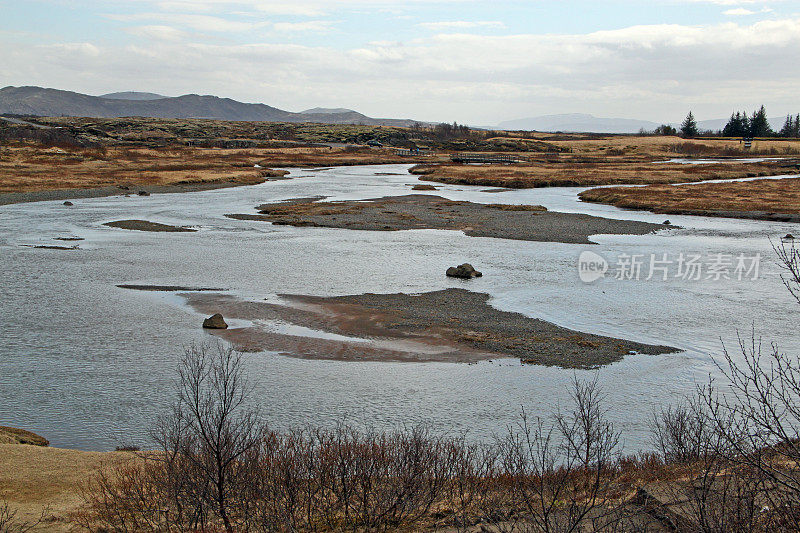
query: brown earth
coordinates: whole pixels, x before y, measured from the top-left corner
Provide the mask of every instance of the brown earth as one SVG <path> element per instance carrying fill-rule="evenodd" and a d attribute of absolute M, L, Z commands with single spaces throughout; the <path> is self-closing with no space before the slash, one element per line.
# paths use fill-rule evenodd
<path fill-rule="evenodd" d="M 299 295 L 281 295 L 282 304 L 241 300 L 231 295 L 191 293 L 183 294 L 190 306 L 202 314 L 220 313 L 226 318 L 287 323 L 319 331 L 325 334 L 315 337 L 277 331 L 257 324 L 214 333 L 244 351 L 275 351 L 292 357 L 360 361 L 443 362 L 470 362 L 499 358 L 519 358 L 523 363 L 570 368 L 592 368 L 618 361 L 628 354 L 659 354 L 675 352 L 675 348 L 650 345 L 575 331 L 517 313 L 501 311 L 489 305 L 489 295 L 457 288 L 420 294 L 368 294 L 325 298 Z M 330 334 L 349 337 L 343 340 Z"/>
<path fill-rule="evenodd" d="M 646 234 L 665 227 L 661 225 L 640 222 L 615 220 L 580 214 L 550 212 L 541 206 L 493 204 L 481 204 L 463 201 L 454 201 L 428 194 L 414 194 L 359 201 L 317 202 L 310 198 L 259 206 L 260 214 L 228 214 L 230 218 L 270 222 L 281 225 L 327 227 L 360 230 L 389 231 L 423 229 L 459 230 L 470 236 L 549 242 L 558 242 L 590 244 L 589 236 L 597 234 Z"/>
<path fill-rule="evenodd" d="M 769 179 L 727 183 L 711 183 L 675 186 L 665 185 L 651 185 L 644 187 L 618 187 L 590 189 L 579 194 L 580 198 L 585 201 L 609 204 L 622 208 L 648 210 L 660 213 L 717 216 L 796 222 L 800 222 L 800 179 L 786 178 L 788 179 Z"/>

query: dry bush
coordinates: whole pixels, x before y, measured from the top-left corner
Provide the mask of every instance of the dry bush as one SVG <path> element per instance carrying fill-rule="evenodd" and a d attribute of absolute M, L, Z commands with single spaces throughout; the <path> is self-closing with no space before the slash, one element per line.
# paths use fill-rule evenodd
<path fill-rule="evenodd" d="M 42 523 L 49 509 L 44 509 L 38 519 L 33 521 L 27 521 L 18 519 L 16 510 L 12 510 L 7 502 L 0 500 L 0 533 L 26 533 L 34 529 Z"/>
<path fill-rule="evenodd" d="M 658 413 L 654 414 L 651 423 L 653 445 L 661 460 L 665 463 L 689 463 L 699 460 L 710 452 L 710 434 L 712 430 L 698 402 L 685 401 L 663 409 Z"/>
<path fill-rule="evenodd" d="M 508 434 L 500 443 L 500 479 L 505 483 L 501 490 L 507 500 L 506 505 L 492 508 L 490 516 L 494 525 L 501 531 L 573 532 L 585 530 L 613 529 L 620 520 L 608 497 L 615 479 L 618 455 L 619 433 L 606 418 L 602 405 L 602 395 L 595 376 L 594 380 L 585 382 L 574 379 L 572 389 L 573 409 L 566 413 L 561 413 L 549 422 L 540 418 L 530 421 L 524 412 L 518 429 L 510 428 Z"/>
<path fill-rule="evenodd" d="M 88 511 L 82 522 L 91 529 L 110 531 L 155 531 L 223 529 L 227 531 L 292 531 L 322 528 L 332 530 L 383 530 L 416 523 L 429 516 L 432 507 L 456 494 L 461 504 L 454 512 L 466 515 L 465 509 L 478 497 L 477 480 L 486 478 L 488 459 L 478 460 L 482 448 L 467 446 L 462 439 L 437 436 L 420 427 L 389 432 L 362 431 L 342 423 L 331 429 L 312 429 L 281 434 L 267 430 L 246 402 L 250 389 L 243 377 L 241 354 L 222 347 L 199 346 L 187 350 L 180 366 L 179 393 L 171 413 L 160 420 L 152 435 L 159 446 L 158 451 L 138 454 L 140 460 L 98 473 L 87 494 Z"/>

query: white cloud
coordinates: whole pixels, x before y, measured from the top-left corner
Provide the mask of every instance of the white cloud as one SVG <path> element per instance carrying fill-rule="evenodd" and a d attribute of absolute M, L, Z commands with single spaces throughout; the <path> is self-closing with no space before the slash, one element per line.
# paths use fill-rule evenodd
<path fill-rule="evenodd" d="M 730 9 L 723 12 L 724 15 L 729 16 L 748 16 L 756 14 L 756 12 L 745 8 L 733 8 L 735 9 Z"/>
<path fill-rule="evenodd" d="M 438 31 L 458 29 L 485 28 L 504 28 L 506 27 L 504 23 L 499 21 L 444 21 L 440 22 L 427 22 L 418 24 L 418 26 L 431 30 Z"/>
<path fill-rule="evenodd" d="M 323 33 L 331 30 L 332 26 L 336 23 L 332 21 L 318 20 L 312 21 L 294 22 L 292 23 L 288 22 L 276 23 L 272 26 L 276 31 L 285 32 L 308 32 Z"/>
<path fill-rule="evenodd" d="M 125 31 L 133 35 L 149 39 L 163 41 L 178 41 L 185 40 L 189 37 L 188 33 L 172 27 L 163 25 L 147 25 L 128 28 Z"/>
<path fill-rule="evenodd" d="M 738 24 L 731 22 L 708 26 L 650 25 L 581 34 L 476 35 L 464 33 L 444 34 L 403 42 L 384 40 L 344 49 L 332 47 L 261 43 L 243 44 L 192 42 L 194 35 L 181 35 L 182 26 L 160 22 L 127 30 L 161 38 L 159 47 L 143 43 L 125 47 L 91 43 L 21 46 L 0 35 L 0 54 L 4 59 L 8 83 L 45 85 L 97 93 L 136 87 L 164 94 L 209 93 L 291 109 L 302 109 L 332 102 L 375 115 L 491 124 L 512 116 L 583 110 L 605 115 L 636 116 L 653 120 L 678 119 L 691 107 L 701 117 L 727 116 L 732 109 L 750 108 L 764 103 L 772 113 L 797 112 L 796 87 L 800 80 L 800 18 Z M 197 19 L 176 19 L 199 27 Z"/>
<path fill-rule="evenodd" d="M 156 13 L 148 12 L 133 14 L 106 14 L 107 18 L 114 20 L 126 22 L 145 21 L 154 21 L 159 22 L 158 26 L 179 26 L 190 29 L 205 32 L 228 33 L 235 33 L 254 30 L 269 25 L 268 21 L 247 22 L 227 19 L 222 17 L 207 15 L 172 13 Z"/>

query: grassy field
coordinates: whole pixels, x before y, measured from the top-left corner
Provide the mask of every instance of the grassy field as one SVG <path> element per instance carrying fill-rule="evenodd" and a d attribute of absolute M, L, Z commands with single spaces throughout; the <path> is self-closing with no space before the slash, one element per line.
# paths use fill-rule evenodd
<path fill-rule="evenodd" d="M 376 164 L 408 161 L 387 150 L 350 150 L 342 148 L 272 148 L 228 149 L 176 146 L 156 148 L 114 146 L 97 148 L 69 148 L 49 147 L 28 143 L 0 147 L 0 193 L 25 192 L 59 189 L 76 189 L 121 186 L 125 187 L 206 184 L 225 182 L 244 185 L 260 183 L 270 178 L 282 175 L 266 167 L 290 167 Z"/>
<path fill-rule="evenodd" d="M 729 179 L 786 174 L 795 171 L 793 163 L 788 167 L 786 162 L 728 163 L 694 165 L 623 160 L 616 158 L 582 161 L 572 157 L 555 160 L 508 165 L 420 165 L 412 169 L 412 173 L 419 174 L 423 180 L 454 184 L 515 188 L 530 188 L 556 186 L 585 186 L 625 184 L 679 183 L 721 179 Z"/>
<path fill-rule="evenodd" d="M 219 121 L 215 120 L 122 118 L 114 119 L 69 118 L 35 118 L 45 129 L 0 123 L 0 194 L 80 189 L 152 187 L 209 187 L 255 184 L 280 175 L 269 168 L 404 163 L 424 163 L 411 170 L 424 180 L 458 184 L 519 188 L 562 186 L 675 183 L 785 174 L 795 170 L 800 152 L 800 140 L 757 139 L 748 151 L 738 139 L 694 139 L 654 136 L 471 131 L 461 136 L 437 136 L 435 129 L 372 126 Z M 448 162 L 451 154 L 461 151 L 511 154 L 524 162 L 505 165 L 459 165 Z M 389 148 L 371 148 L 362 144 L 370 140 L 379 140 L 387 146 L 430 148 L 432 157 L 404 157 Z M 664 162 L 671 158 L 723 158 L 723 162 L 703 166 Z M 776 158 L 770 161 L 733 164 L 725 159 L 756 156 Z"/>
<path fill-rule="evenodd" d="M 10 510 L 16 513 L 15 520 L 17 524 L 43 521 L 34 531 L 66 532 L 75 530 L 75 515 L 83 503 L 82 491 L 93 475 L 102 467 L 121 463 L 135 457 L 129 452 L 89 452 L 19 444 L 0 444 L 0 506 L 6 501 Z"/>
<path fill-rule="evenodd" d="M 780 219 L 781 214 L 800 215 L 800 179 L 765 179 L 742 182 L 693 184 L 680 186 L 660 185 L 651 185 L 636 188 L 620 187 L 590 189 L 581 193 L 580 198 L 585 201 L 604 203 L 623 208 L 647 210 L 662 213 L 731 216 L 751 216 L 755 218 Z"/>

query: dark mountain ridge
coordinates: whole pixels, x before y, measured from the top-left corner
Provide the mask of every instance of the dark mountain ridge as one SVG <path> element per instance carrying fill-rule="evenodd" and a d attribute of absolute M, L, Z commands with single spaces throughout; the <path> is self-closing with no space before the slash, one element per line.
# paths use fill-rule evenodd
<path fill-rule="evenodd" d="M 130 93 L 114 93 L 104 96 L 94 96 L 68 91 L 30 86 L 16 87 L 11 86 L 0 89 L 0 114 L 43 116 L 66 116 L 103 118 L 126 117 L 180 118 L 199 118 L 239 121 L 300 122 L 397 126 L 409 126 L 416 122 L 412 120 L 372 118 L 357 112 L 348 110 L 344 112 L 294 113 L 263 104 L 242 103 L 235 100 L 209 95 L 190 94 L 177 97 L 143 98 L 130 99 Z"/>

